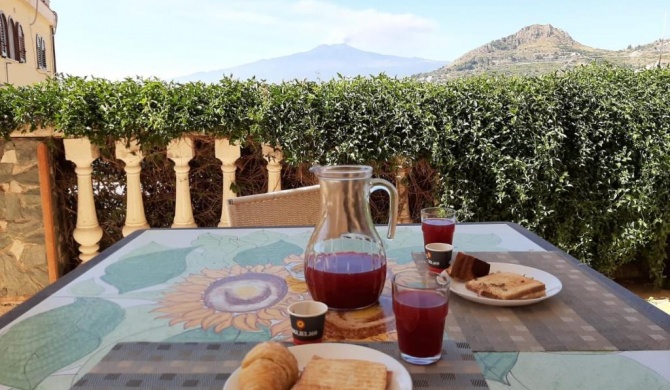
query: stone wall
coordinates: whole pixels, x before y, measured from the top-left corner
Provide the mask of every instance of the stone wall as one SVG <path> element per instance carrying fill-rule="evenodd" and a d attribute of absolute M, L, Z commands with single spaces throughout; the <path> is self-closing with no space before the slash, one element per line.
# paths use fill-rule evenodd
<path fill-rule="evenodd" d="M 0 303 L 19 302 L 34 294 L 49 284 L 44 230 L 37 155 L 37 146 L 41 142 L 33 139 L 14 139 L 10 141 L 0 141 Z"/>

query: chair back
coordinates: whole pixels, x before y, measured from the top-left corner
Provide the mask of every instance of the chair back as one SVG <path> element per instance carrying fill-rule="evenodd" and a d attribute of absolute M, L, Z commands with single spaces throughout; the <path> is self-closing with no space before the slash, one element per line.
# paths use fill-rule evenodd
<path fill-rule="evenodd" d="M 268 193 L 244 196 L 228 199 L 227 203 L 228 217 L 231 227 L 287 226 L 315 226 L 320 216 L 321 207 L 320 190 L 319 184 L 295 189 L 284 190 Z"/>

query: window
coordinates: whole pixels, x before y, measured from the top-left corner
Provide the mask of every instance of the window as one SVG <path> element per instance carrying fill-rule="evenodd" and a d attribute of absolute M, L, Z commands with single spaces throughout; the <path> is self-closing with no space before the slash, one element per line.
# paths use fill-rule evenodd
<path fill-rule="evenodd" d="M 0 52 L 3 57 L 13 59 L 20 62 L 26 62 L 26 57 L 25 38 L 22 26 L 18 22 L 14 22 L 11 18 L 7 19 L 4 13 L 0 12 Z"/>
<path fill-rule="evenodd" d="M 37 69 L 47 69 L 46 50 L 46 44 L 44 40 L 40 35 L 36 35 L 36 43 L 37 65 Z"/>
<path fill-rule="evenodd" d="M 7 20 L 4 13 L 0 12 L 0 48 L 1 56 L 6 58 L 9 54 L 8 47 L 8 37 Z"/>

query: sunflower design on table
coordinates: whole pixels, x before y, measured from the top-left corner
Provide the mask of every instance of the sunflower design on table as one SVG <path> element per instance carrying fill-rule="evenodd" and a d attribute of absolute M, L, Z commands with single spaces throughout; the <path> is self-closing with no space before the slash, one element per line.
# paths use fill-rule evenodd
<path fill-rule="evenodd" d="M 290 275 L 291 276 L 287 278 L 287 282 L 290 288 L 296 292 L 301 293 L 307 293 L 308 289 L 305 281 L 304 264 L 304 255 L 289 255 L 284 259 L 284 263 L 286 264 L 285 268 Z"/>
<path fill-rule="evenodd" d="M 153 312 L 166 313 L 159 318 L 170 318 L 169 326 L 174 326 L 183 323 L 184 329 L 200 327 L 204 330 L 212 329 L 218 333 L 231 326 L 241 331 L 256 332 L 262 326 L 268 327 L 273 337 L 291 337 L 291 331 L 287 308 L 293 302 L 302 300 L 300 289 L 293 288 L 298 284 L 291 282 L 293 278 L 284 266 L 270 265 L 260 265 L 253 267 L 244 267 L 235 265 L 227 269 L 212 270 L 205 269 L 199 274 L 193 274 L 177 285 L 159 301 L 160 307 Z"/>

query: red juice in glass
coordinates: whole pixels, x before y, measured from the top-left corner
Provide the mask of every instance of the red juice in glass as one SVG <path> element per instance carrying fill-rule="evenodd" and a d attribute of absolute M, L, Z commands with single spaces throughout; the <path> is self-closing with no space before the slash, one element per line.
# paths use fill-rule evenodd
<path fill-rule="evenodd" d="M 441 356 L 445 324 L 448 311 L 448 298 L 437 291 L 405 290 L 395 292 L 393 299 L 393 307 L 396 324 L 399 347 L 402 354 L 408 355 L 412 358 L 432 358 Z"/>
<path fill-rule="evenodd" d="M 305 268 L 305 278 L 310 293 L 313 299 L 327 304 L 330 309 L 356 309 L 368 307 L 376 303 L 383 289 L 386 278 L 386 263 L 381 257 L 352 252 L 343 252 L 323 255 L 316 260 L 307 262 Z"/>
<path fill-rule="evenodd" d="M 422 220 L 422 229 L 424 240 L 424 245 L 432 243 L 444 243 L 453 244 L 453 237 L 455 229 L 455 221 L 450 219 L 440 218 L 427 218 Z"/>

